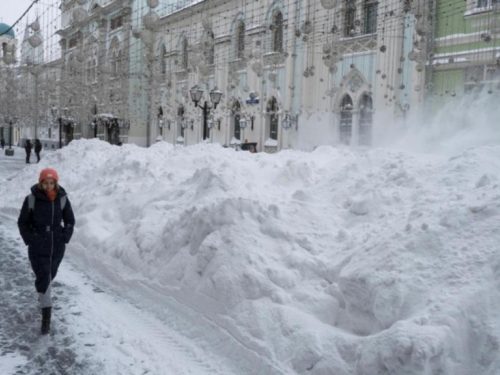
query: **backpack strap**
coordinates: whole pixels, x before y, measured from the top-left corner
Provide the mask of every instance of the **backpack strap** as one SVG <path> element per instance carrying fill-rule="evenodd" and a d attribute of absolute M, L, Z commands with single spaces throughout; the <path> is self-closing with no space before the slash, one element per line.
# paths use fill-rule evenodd
<path fill-rule="evenodd" d="M 35 202 L 35 197 L 32 193 L 28 196 L 28 200 L 29 210 L 32 211 L 34 210 Z M 61 210 L 62 212 L 64 209 L 66 204 L 67 198 L 67 196 L 64 196 L 60 198 Z"/>
<path fill-rule="evenodd" d="M 66 195 L 60 198 L 61 210 L 62 211 L 63 211 L 65 207 L 67 199 L 67 196 Z"/>
<path fill-rule="evenodd" d="M 34 210 L 35 202 L 35 198 L 34 194 L 30 194 L 28 197 L 29 210 L 32 211 Z"/>

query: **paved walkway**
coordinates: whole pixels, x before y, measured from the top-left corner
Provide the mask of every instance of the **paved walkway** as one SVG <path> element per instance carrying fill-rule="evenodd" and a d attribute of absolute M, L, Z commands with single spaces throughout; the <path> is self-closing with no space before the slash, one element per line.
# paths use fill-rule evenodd
<path fill-rule="evenodd" d="M 14 156 L 5 156 L 5 149 L 9 149 L 7 145 L 4 150 L 0 150 L 0 156 L 1 170 L 2 174 L 0 177 L 0 181 L 11 176 L 18 170 L 22 168 L 26 165 L 25 160 L 25 152 L 23 148 L 13 147 L 14 151 Z"/>
<path fill-rule="evenodd" d="M 54 307 L 53 329 L 50 335 L 44 336 L 40 335 L 41 314 L 37 305 L 34 281 L 25 250 L 25 246 L 15 233 L 17 229 L 12 220 L 0 215 L 0 276 L 0 327 L 0 362 L 4 358 L 17 358 L 17 365 L 14 372 L 8 372 L 3 374 L 30 374 L 37 375 L 60 374 L 99 374 L 100 365 L 92 364 L 86 359 L 67 326 L 67 316 L 69 312 L 60 311 L 62 306 L 70 307 L 76 303 L 72 299 L 76 293 L 73 289 L 54 281 L 53 287 L 54 303 L 58 305 Z"/>

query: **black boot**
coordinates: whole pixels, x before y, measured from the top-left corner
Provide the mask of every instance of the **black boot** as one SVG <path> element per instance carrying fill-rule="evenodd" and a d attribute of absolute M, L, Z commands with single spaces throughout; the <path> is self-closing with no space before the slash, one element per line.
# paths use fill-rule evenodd
<path fill-rule="evenodd" d="M 42 308 L 42 318 L 41 333 L 44 334 L 48 334 L 50 331 L 51 311 L 51 307 L 45 307 L 47 308 Z"/>

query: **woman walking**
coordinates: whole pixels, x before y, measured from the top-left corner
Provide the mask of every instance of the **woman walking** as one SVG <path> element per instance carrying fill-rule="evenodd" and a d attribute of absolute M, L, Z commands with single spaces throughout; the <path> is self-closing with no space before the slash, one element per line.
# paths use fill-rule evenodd
<path fill-rule="evenodd" d="M 18 226 L 22 237 L 28 248 L 28 254 L 32 269 L 36 276 L 35 285 L 37 291 L 42 312 L 42 321 L 41 330 L 42 334 L 50 333 L 50 324 L 52 303 L 51 298 L 51 282 L 55 277 L 65 252 L 65 245 L 69 243 L 74 230 L 75 220 L 71 205 L 65 191 L 58 183 L 58 175 L 55 170 L 48 168 L 40 172 L 39 182 L 31 188 L 31 194 L 25 198 L 18 221 Z"/>

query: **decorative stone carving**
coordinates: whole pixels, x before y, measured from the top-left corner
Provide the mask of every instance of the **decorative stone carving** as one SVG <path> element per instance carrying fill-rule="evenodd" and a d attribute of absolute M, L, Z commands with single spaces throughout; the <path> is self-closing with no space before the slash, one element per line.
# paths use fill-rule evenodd
<path fill-rule="evenodd" d="M 346 54 L 355 52 L 374 51 L 377 46 L 377 41 L 375 36 L 370 36 L 365 38 L 347 39 L 340 42 L 339 52 L 342 54 Z"/>
<path fill-rule="evenodd" d="M 345 86 L 349 88 L 351 92 L 356 92 L 360 89 L 363 84 L 363 80 L 361 76 L 357 73 L 355 73 L 350 79 Z"/>
<path fill-rule="evenodd" d="M 284 64 L 285 62 L 285 58 L 283 54 L 281 53 L 271 53 L 273 54 L 268 54 L 264 55 L 264 65 L 268 66 L 271 65 L 275 65 Z"/>

